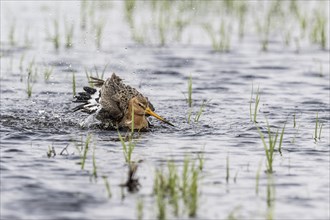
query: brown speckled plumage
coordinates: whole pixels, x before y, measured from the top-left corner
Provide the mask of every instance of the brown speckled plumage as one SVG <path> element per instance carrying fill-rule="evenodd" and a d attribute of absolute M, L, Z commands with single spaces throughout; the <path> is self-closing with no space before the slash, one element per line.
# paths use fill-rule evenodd
<path fill-rule="evenodd" d="M 129 107 L 130 101 L 134 98 L 141 103 L 145 103 L 145 107 L 149 107 L 154 112 L 154 106 L 148 101 L 147 97 L 145 97 L 140 93 L 136 89 L 124 84 L 121 78 L 119 78 L 114 72 L 111 77 L 106 80 L 102 80 L 97 78 L 91 77 L 91 81 L 96 87 L 100 88 L 99 97 L 97 97 L 95 103 L 90 101 L 94 98 L 91 97 L 99 90 L 92 89 L 88 87 L 84 87 L 85 93 L 79 93 L 80 96 L 76 96 L 77 102 L 84 102 L 84 104 L 78 106 L 74 109 L 75 111 L 80 110 L 90 113 L 90 114 L 96 112 L 96 118 L 104 124 L 107 124 L 114 128 L 119 127 L 129 127 L 128 124 L 131 119 L 131 113 L 127 112 L 132 110 Z M 147 114 L 144 114 L 142 119 L 144 124 L 148 123 L 146 119 Z M 138 120 L 139 115 L 137 115 Z M 86 97 L 87 95 L 88 99 Z"/>

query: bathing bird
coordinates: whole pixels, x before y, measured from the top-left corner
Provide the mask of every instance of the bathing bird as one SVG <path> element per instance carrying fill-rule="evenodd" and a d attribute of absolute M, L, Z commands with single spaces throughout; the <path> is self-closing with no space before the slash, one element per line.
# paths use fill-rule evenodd
<path fill-rule="evenodd" d="M 74 102 L 82 103 L 74 108 L 73 111 L 82 111 L 94 115 L 96 119 L 106 126 L 114 129 L 123 128 L 138 130 L 149 129 L 150 123 L 147 117 L 152 116 L 165 123 L 171 126 L 175 126 L 154 112 L 155 111 L 154 107 L 150 102 L 147 97 L 144 96 L 134 88 L 128 85 L 125 85 L 120 77 L 118 77 L 114 72 L 111 77 L 105 80 L 93 77 L 90 77 L 90 82 L 97 88 L 87 87 L 88 86 L 83 87 L 84 91 L 79 93 L 73 98 L 75 98 Z"/>

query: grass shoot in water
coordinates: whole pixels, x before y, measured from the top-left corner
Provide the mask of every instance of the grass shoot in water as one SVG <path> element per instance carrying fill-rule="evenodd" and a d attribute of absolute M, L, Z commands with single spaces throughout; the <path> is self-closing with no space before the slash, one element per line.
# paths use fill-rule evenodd
<path fill-rule="evenodd" d="M 239 206 L 237 207 L 235 207 L 228 215 L 226 219 L 229 220 L 238 220 L 239 219 L 236 215 L 236 214 L 241 207 Z"/>
<path fill-rule="evenodd" d="M 125 10 L 125 16 L 126 20 L 128 23 L 130 27 L 130 28 L 134 28 L 134 12 L 136 1 L 137 0 L 127 0 L 124 2 Z"/>
<path fill-rule="evenodd" d="M 166 219 L 166 205 L 165 201 L 166 201 L 164 198 L 164 191 L 162 190 L 157 190 L 157 194 L 156 195 L 157 201 L 158 213 L 157 217 L 159 220 L 163 220 Z"/>
<path fill-rule="evenodd" d="M 268 173 L 267 176 L 267 188 L 266 192 L 267 196 L 266 195 L 267 209 L 267 215 L 266 219 L 269 220 L 273 220 L 274 218 L 274 211 L 275 193 L 275 186 L 274 182 L 273 177 L 272 175 Z"/>
<path fill-rule="evenodd" d="M 158 21 L 157 25 L 158 31 L 159 42 L 160 46 L 164 46 L 166 43 L 166 28 L 168 23 L 167 19 L 169 18 L 165 16 L 166 11 L 161 9 L 160 10 L 158 13 L 158 17 L 157 21 Z"/>
<path fill-rule="evenodd" d="M 206 102 L 207 101 L 203 100 L 202 105 L 201 105 L 199 110 L 195 117 L 194 121 L 197 123 L 199 121 L 200 117 L 202 114 L 204 110 L 205 104 L 206 106 Z"/>
<path fill-rule="evenodd" d="M 27 89 L 26 91 L 29 99 L 32 95 L 32 91 L 33 87 L 32 83 L 33 79 L 33 72 L 34 62 L 35 62 L 33 57 L 33 60 L 29 63 L 27 71 L 28 71 L 27 84 Z M 37 72 L 37 67 L 35 67 L 35 71 L 34 73 L 36 76 Z"/>
<path fill-rule="evenodd" d="M 256 175 L 256 186 L 255 191 L 257 196 L 259 193 L 259 184 L 260 174 L 262 162 L 262 159 L 259 163 L 259 164 Z"/>
<path fill-rule="evenodd" d="M 65 34 L 66 40 L 65 47 L 68 48 L 72 48 L 73 44 L 73 38 L 74 28 L 74 24 L 71 24 L 70 26 L 65 23 Z"/>
<path fill-rule="evenodd" d="M 258 87 L 255 100 L 254 116 L 253 121 L 255 123 L 257 123 L 257 116 L 258 108 L 260 100 L 259 93 L 259 87 Z"/>
<path fill-rule="evenodd" d="M 25 53 L 23 53 L 20 58 L 19 65 L 19 69 L 22 74 L 23 71 L 23 62 L 25 57 Z"/>
<path fill-rule="evenodd" d="M 228 184 L 230 176 L 229 160 L 229 155 L 227 155 L 226 160 L 226 183 Z"/>
<path fill-rule="evenodd" d="M 188 124 L 190 124 L 191 120 L 192 112 L 192 108 L 189 108 L 188 111 Z"/>
<path fill-rule="evenodd" d="M 11 46 L 15 46 L 16 42 L 15 41 L 15 37 L 16 23 L 17 22 L 13 21 L 10 26 L 8 38 L 9 38 L 9 41 Z"/>
<path fill-rule="evenodd" d="M 230 33 L 229 29 L 229 25 L 226 25 L 225 21 L 223 19 L 220 24 L 220 26 L 219 30 L 214 30 L 213 26 L 212 25 L 208 23 L 203 25 L 203 27 L 206 32 L 209 36 L 211 40 L 212 47 L 215 52 L 228 52 L 230 49 L 230 37 L 229 33 Z"/>
<path fill-rule="evenodd" d="M 312 42 L 320 45 L 322 49 L 326 49 L 327 43 L 327 33 L 328 33 L 327 29 L 327 25 L 328 19 L 325 14 L 319 11 L 316 11 L 316 13 L 314 13 L 313 25 L 311 31 L 310 37 Z"/>
<path fill-rule="evenodd" d="M 167 183 L 168 181 L 168 186 L 170 198 L 169 202 L 173 207 L 175 216 L 178 216 L 179 210 L 178 194 L 179 184 L 178 180 L 179 181 L 176 165 L 171 161 L 169 161 L 168 164 L 168 172 L 169 170 L 168 178 Z"/>
<path fill-rule="evenodd" d="M 83 0 L 81 1 L 80 10 L 80 28 L 84 30 L 86 28 L 87 18 L 87 0 Z"/>
<path fill-rule="evenodd" d="M 252 105 L 253 101 L 252 99 L 254 90 L 253 89 L 253 84 L 252 82 L 252 87 L 250 101 L 250 108 L 249 106 L 250 114 L 250 120 L 254 122 L 255 123 L 257 123 L 257 118 L 258 108 L 260 100 L 259 91 L 259 87 L 258 87 L 256 95 L 254 102 L 255 102 L 253 117 L 253 120 L 252 117 Z"/>
<path fill-rule="evenodd" d="M 196 216 L 198 205 L 199 198 L 198 187 L 199 174 L 200 170 L 199 167 L 195 167 L 195 163 L 191 163 L 187 156 L 185 157 L 183 167 L 181 181 L 178 174 L 177 167 L 173 161 L 169 161 L 167 165 L 167 172 L 163 172 L 163 170 L 156 169 L 154 183 L 154 194 L 157 200 L 158 218 L 163 219 L 166 215 L 166 210 L 167 204 L 171 205 L 175 216 L 179 216 L 180 213 L 184 213 L 179 208 L 179 204 L 184 204 L 185 210 L 187 210 L 189 216 L 192 217 Z"/>
<path fill-rule="evenodd" d="M 193 111 L 192 91 L 192 76 L 190 73 L 190 76 L 188 80 L 188 98 L 186 99 L 188 104 L 188 123 L 190 124 Z M 199 121 L 202 114 L 206 105 L 207 101 L 203 100 L 202 105 L 201 105 L 199 110 L 195 116 L 194 118 L 194 122 L 197 123 Z"/>
<path fill-rule="evenodd" d="M 48 146 L 47 156 L 48 158 L 53 157 L 57 156 L 56 155 L 55 149 L 54 146 Z"/>
<path fill-rule="evenodd" d="M 285 123 L 282 129 L 281 135 L 280 136 L 280 140 L 278 150 L 281 156 L 282 156 L 282 146 L 284 131 L 285 131 L 286 123 Z"/>
<path fill-rule="evenodd" d="M 316 142 L 318 138 L 320 141 L 321 137 L 321 131 L 322 133 L 323 124 L 320 124 L 319 122 L 318 115 L 318 111 L 316 115 L 315 128 L 314 135 L 314 139 Z"/>
<path fill-rule="evenodd" d="M 167 181 L 164 174 L 162 170 L 158 170 L 158 168 L 155 172 L 154 186 L 153 186 L 155 197 L 156 195 L 157 213 L 157 218 L 160 220 L 162 220 L 166 218 L 166 201 L 165 196 L 167 188 Z"/>
<path fill-rule="evenodd" d="M 239 172 L 239 170 L 237 170 L 233 179 L 234 183 L 236 183 L 238 174 Z"/>
<path fill-rule="evenodd" d="M 53 67 L 51 67 L 47 66 L 46 68 L 45 66 L 44 73 L 44 78 L 46 82 L 49 81 L 51 75 L 53 71 Z"/>
<path fill-rule="evenodd" d="M 104 181 L 105 186 L 107 193 L 107 197 L 110 198 L 112 197 L 112 194 L 110 189 L 110 185 L 108 181 L 107 176 L 102 176 L 102 177 Z"/>
<path fill-rule="evenodd" d="M 73 96 L 77 95 L 76 94 L 76 81 L 75 74 L 76 73 L 72 72 L 72 88 Z"/>
<path fill-rule="evenodd" d="M 58 21 L 54 19 L 53 23 L 54 27 L 54 34 L 52 38 L 51 39 L 53 43 L 55 49 L 58 50 L 60 46 L 60 41 L 59 26 Z"/>
<path fill-rule="evenodd" d="M 189 108 L 192 108 L 192 76 L 191 73 L 188 81 L 188 98 L 187 100 Z"/>
<path fill-rule="evenodd" d="M 318 136 L 318 113 L 317 111 L 315 124 L 314 139 L 316 140 Z"/>
<path fill-rule="evenodd" d="M 118 135 L 121 142 L 123 148 L 123 152 L 125 160 L 127 163 L 131 163 L 132 155 L 134 149 L 136 145 L 136 141 L 133 140 L 134 130 L 134 107 L 132 107 L 131 120 L 131 132 L 129 135 L 128 144 L 125 143 L 125 141 L 119 131 L 118 129 Z"/>
<path fill-rule="evenodd" d="M 252 116 L 252 105 L 253 91 L 253 81 L 252 83 L 252 87 L 251 91 L 250 102 L 248 103 L 250 103 L 249 107 L 250 113 L 250 120 L 253 121 Z"/>
<path fill-rule="evenodd" d="M 292 138 L 291 143 L 294 144 L 297 136 L 299 133 L 300 126 L 298 124 L 295 134 L 294 132 L 294 136 Z"/>
<path fill-rule="evenodd" d="M 204 154 L 205 145 L 202 150 L 202 151 L 197 153 L 197 158 L 199 162 L 199 170 L 202 171 L 204 166 L 204 159 L 205 161 Z"/>
<path fill-rule="evenodd" d="M 29 73 L 27 81 L 27 91 L 26 89 L 27 93 L 29 99 L 32 95 L 32 90 L 33 88 L 31 80 L 32 82 L 31 77 L 31 76 Z"/>
<path fill-rule="evenodd" d="M 101 44 L 102 38 L 103 33 L 105 24 L 103 21 L 104 20 L 102 20 L 98 22 L 95 27 L 95 40 L 96 46 L 99 50 L 101 48 Z"/>
<path fill-rule="evenodd" d="M 32 41 L 29 36 L 30 29 L 29 25 L 25 27 L 24 38 L 24 45 L 26 48 L 30 48 L 32 43 Z"/>
<path fill-rule="evenodd" d="M 191 181 L 189 189 L 189 193 L 190 197 L 188 205 L 189 209 L 189 216 L 191 217 L 195 217 L 197 212 L 198 204 L 198 186 L 199 170 L 195 168 L 194 163 L 191 168 L 192 178 L 191 176 Z"/>
<path fill-rule="evenodd" d="M 85 145 L 83 155 L 81 159 L 82 159 L 81 164 L 81 169 L 84 170 L 86 158 L 87 158 L 87 154 L 89 147 L 89 145 L 91 141 L 92 135 L 90 134 L 88 134 L 85 141 Z"/>
<path fill-rule="evenodd" d="M 96 163 L 95 152 L 95 148 L 96 148 L 94 144 L 93 151 L 92 159 L 93 165 L 93 169 L 92 176 L 94 179 L 95 181 L 97 178 L 97 168 Z"/>
<path fill-rule="evenodd" d="M 126 162 L 129 163 L 133 162 L 132 161 L 132 154 L 136 144 L 131 138 L 132 137 L 129 137 L 129 141 L 127 145 L 125 142 L 125 141 L 119 131 L 118 130 L 118 135 L 122 145 L 124 157 Z"/>
<path fill-rule="evenodd" d="M 91 82 L 91 78 L 93 75 L 92 76 L 92 71 L 89 72 L 87 68 L 88 67 L 84 67 L 86 77 L 88 82 L 89 82 L 89 85 L 92 89 L 94 86 L 93 82 L 92 84 Z"/>
<path fill-rule="evenodd" d="M 186 156 L 184 159 L 183 169 L 182 174 L 182 181 L 181 179 L 182 185 L 182 195 L 185 201 L 187 197 L 188 179 L 188 172 L 190 161 L 190 159 Z M 187 202 L 186 200 L 185 202 Z"/>
<path fill-rule="evenodd" d="M 136 204 L 137 208 L 137 218 L 138 220 L 142 220 L 143 219 L 143 215 L 144 203 L 142 198 L 139 198 L 137 201 L 137 206 Z"/>
<path fill-rule="evenodd" d="M 277 129 L 277 131 L 274 135 L 271 131 L 270 126 L 267 119 L 266 119 L 268 135 L 268 144 L 266 143 L 265 138 L 259 127 L 257 125 L 257 129 L 261 138 L 264 148 L 267 161 L 267 171 L 268 173 L 272 173 L 273 171 L 273 166 L 274 156 L 276 144 L 278 137 L 279 132 Z M 281 149 L 282 142 L 285 129 L 285 124 L 280 135 L 280 142 L 278 148 L 279 149 Z"/>
<path fill-rule="evenodd" d="M 104 77 L 104 75 L 109 63 L 108 63 L 104 66 L 101 76 L 99 76 L 96 78 L 103 79 Z"/>

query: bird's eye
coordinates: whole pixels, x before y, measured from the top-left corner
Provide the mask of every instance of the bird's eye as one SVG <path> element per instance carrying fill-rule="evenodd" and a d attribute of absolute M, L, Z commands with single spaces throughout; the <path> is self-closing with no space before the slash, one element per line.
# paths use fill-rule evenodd
<path fill-rule="evenodd" d="M 143 108 L 145 107 L 140 103 L 138 103 L 139 106 Z"/>

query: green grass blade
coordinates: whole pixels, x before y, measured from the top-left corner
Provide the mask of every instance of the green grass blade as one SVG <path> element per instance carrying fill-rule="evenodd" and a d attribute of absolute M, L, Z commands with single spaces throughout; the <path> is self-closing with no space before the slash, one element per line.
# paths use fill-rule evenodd
<path fill-rule="evenodd" d="M 321 139 L 321 135 L 323 124 L 323 122 L 320 126 L 319 134 L 318 139 L 320 140 Z"/>
<path fill-rule="evenodd" d="M 123 152 L 125 159 L 126 162 L 129 162 L 128 157 L 127 147 L 125 142 L 122 136 L 119 131 L 118 129 L 118 136 L 121 142 L 123 148 Z"/>
<path fill-rule="evenodd" d="M 188 81 L 188 105 L 191 109 L 192 105 L 192 76 L 191 73 Z"/>
<path fill-rule="evenodd" d="M 226 160 L 226 183 L 228 184 L 230 176 L 229 163 L 229 155 L 227 155 Z"/>
<path fill-rule="evenodd" d="M 282 150 L 281 152 L 282 147 L 282 143 L 285 129 L 286 125 L 286 123 L 285 123 L 282 129 L 282 131 L 280 137 L 279 147 L 278 147 L 281 157 L 282 155 Z"/>
<path fill-rule="evenodd" d="M 262 162 L 262 160 L 260 160 L 258 168 L 256 175 L 256 189 L 255 189 L 257 196 L 259 193 L 259 184 L 260 174 Z"/>
<path fill-rule="evenodd" d="M 252 122 L 252 105 L 253 91 L 253 81 L 252 83 L 252 87 L 251 92 L 250 103 L 249 107 L 250 115 L 250 119 Z"/>
<path fill-rule="evenodd" d="M 84 168 L 87 155 L 87 154 L 89 147 L 89 145 L 91 140 L 91 136 L 92 138 L 91 134 L 88 134 L 86 139 L 85 142 L 85 146 L 83 155 L 81 165 L 81 169 L 83 170 Z"/>
<path fill-rule="evenodd" d="M 110 185 L 106 176 L 102 176 L 102 177 L 104 181 L 105 187 L 107 192 L 108 198 L 111 198 L 112 197 L 111 188 L 110 190 Z"/>
<path fill-rule="evenodd" d="M 72 76 L 72 82 L 73 96 L 77 95 L 76 94 L 76 81 L 75 74 L 73 71 Z"/>
<path fill-rule="evenodd" d="M 317 139 L 318 135 L 317 133 L 318 129 L 318 113 L 317 111 L 316 117 L 315 130 L 314 134 L 314 138 Z"/>
<path fill-rule="evenodd" d="M 254 121 L 256 124 L 257 120 L 257 113 L 260 100 L 259 93 L 259 87 L 258 87 L 255 100 L 255 104 L 254 115 Z"/>

